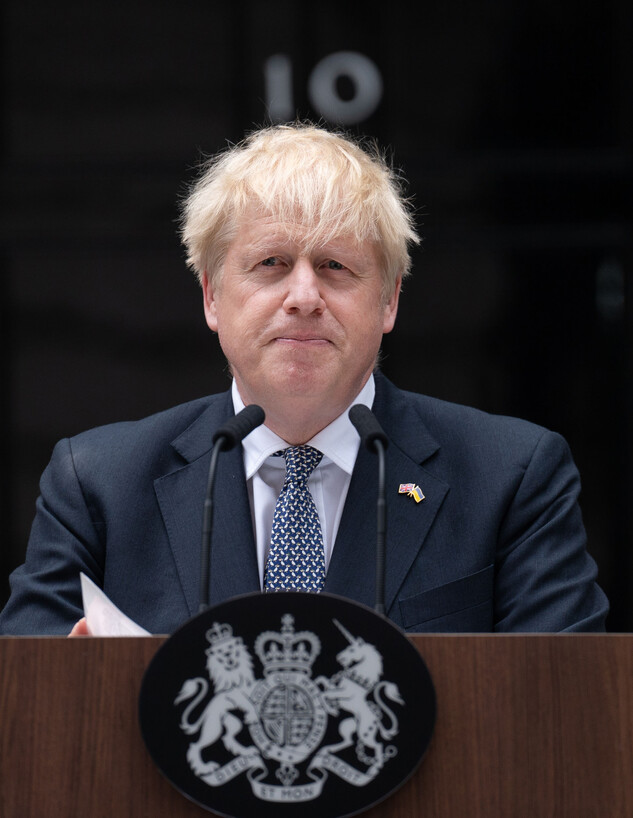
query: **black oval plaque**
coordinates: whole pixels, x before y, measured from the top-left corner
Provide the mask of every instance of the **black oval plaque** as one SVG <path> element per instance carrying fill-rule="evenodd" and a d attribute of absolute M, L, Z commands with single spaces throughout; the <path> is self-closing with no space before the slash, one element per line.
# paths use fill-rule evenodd
<path fill-rule="evenodd" d="M 140 725 L 146 745 L 157 766 L 178 790 L 203 807 L 232 818 L 275 818 L 300 814 L 305 818 L 338 818 L 363 811 L 390 794 L 412 775 L 428 747 L 435 721 L 435 692 L 426 665 L 416 649 L 393 623 L 364 606 L 331 594 L 280 593 L 240 596 L 208 610 L 186 623 L 159 649 L 144 675 L 139 704 Z"/>

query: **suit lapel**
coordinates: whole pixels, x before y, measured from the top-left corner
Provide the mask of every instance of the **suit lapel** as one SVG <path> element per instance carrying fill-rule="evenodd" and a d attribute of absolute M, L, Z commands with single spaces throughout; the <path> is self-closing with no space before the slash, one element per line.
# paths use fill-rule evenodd
<path fill-rule="evenodd" d="M 191 616 L 198 610 L 200 594 L 200 566 L 202 515 L 210 458 L 212 436 L 215 429 L 233 414 L 230 392 L 213 399 L 211 404 L 199 418 L 171 443 L 180 458 L 178 466 L 156 480 L 154 486 L 176 567 L 179 581 Z M 240 446 L 232 451 L 219 456 L 214 493 L 214 512 L 210 576 L 210 602 L 215 604 L 232 596 L 260 589 L 250 511 Z"/>
<path fill-rule="evenodd" d="M 418 555 L 448 490 L 448 484 L 430 474 L 422 465 L 440 448 L 426 428 L 412 401 L 381 376 L 377 376 L 374 410 L 390 441 L 386 456 L 387 544 L 386 553 L 386 582 L 385 599 L 387 611 L 391 607 L 407 574 Z M 361 446 L 354 470 L 324 590 L 350 597 L 373 607 L 375 592 L 375 564 L 376 516 L 374 512 L 377 487 L 377 457 Z M 420 486 L 426 498 L 419 503 L 407 495 L 398 493 L 399 484 L 412 482 Z"/>

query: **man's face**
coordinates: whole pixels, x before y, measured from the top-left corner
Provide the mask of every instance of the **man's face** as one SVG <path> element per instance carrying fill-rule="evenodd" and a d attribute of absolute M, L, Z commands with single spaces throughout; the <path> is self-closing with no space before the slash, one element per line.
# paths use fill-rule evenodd
<path fill-rule="evenodd" d="M 223 270 L 214 285 L 204 276 L 205 314 L 209 327 L 218 333 L 220 344 L 232 368 L 241 397 L 245 403 L 258 403 L 268 413 L 274 410 L 304 407 L 322 418 L 324 426 L 344 411 L 365 383 L 373 368 L 383 334 L 394 328 L 400 284 L 385 304 L 382 292 L 382 278 L 378 251 L 372 243 L 359 245 L 352 239 L 343 237 L 310 251 L 304 249 L 305 230 L 295 224 L 283 224 L 265 216 L 243 221 L 228 249 Z"/>

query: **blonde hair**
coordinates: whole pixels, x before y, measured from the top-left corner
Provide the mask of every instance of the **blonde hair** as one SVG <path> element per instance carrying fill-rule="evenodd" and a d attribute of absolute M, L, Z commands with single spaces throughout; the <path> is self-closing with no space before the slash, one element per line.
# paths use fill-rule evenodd
<path fill-rule="evenodd" d="M 213 280 L 222 269 L 227 250 L 245 214 L 254 210 L 280 221 L 300 224 L 307 232 L 307 243 L 311 249 L 341 236 L 350 236 L 360 243 L 367 241 L 376 242 L 383 260 L 383 293 L 389 298 L 398 278 L 409 275 L 411 264 L 408 247 L 418 242 L 409 201 L 403 197 L 401 179 L 373 145 L 362 145 L 348 137 L 308 123 L 267 127 L 254 132 L 242 142 L 213 157 L 202 165 L 200 177 L 191 188 L 183 203 L 181 236 L 187 251 L 187 262 L 201 281 L 205 272 Z"/>

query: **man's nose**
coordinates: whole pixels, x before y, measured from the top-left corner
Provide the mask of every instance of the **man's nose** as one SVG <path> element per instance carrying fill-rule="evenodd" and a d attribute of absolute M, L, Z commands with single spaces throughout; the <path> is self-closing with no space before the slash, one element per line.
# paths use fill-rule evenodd
<path fill-rule="evenodd" d="M 307 314 L 322 311 L 324 307 L 324 303 L 321 292 L 321 282 L 318 275 L 313 266 L 312 262 L 304 258 L 299 258 L 294 265 L 287 277 L 287 291 L 284 303 L 285 310 L 302 312 Z"/>

